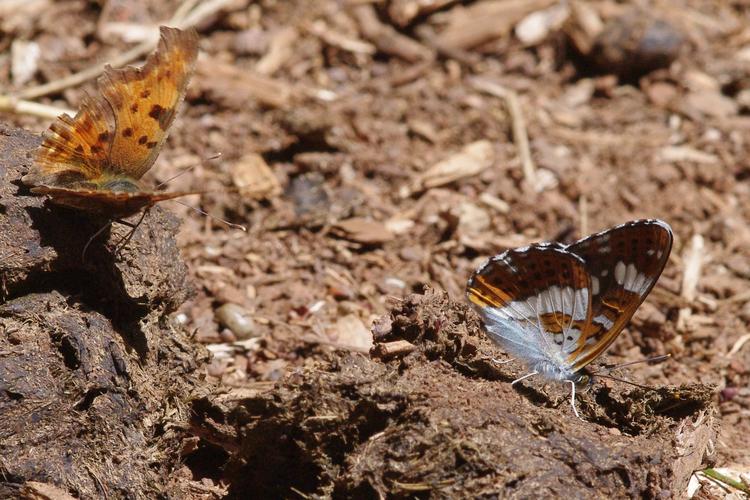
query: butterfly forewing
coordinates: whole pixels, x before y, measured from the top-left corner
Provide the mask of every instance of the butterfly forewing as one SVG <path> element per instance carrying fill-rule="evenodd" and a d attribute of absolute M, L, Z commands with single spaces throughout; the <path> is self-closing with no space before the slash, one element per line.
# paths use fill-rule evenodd
<path fill-rule="evenodd" d="M 526 360 L 530 365 L 562 363 L 567 355 L 575 350 L 580 336 L 590 317 L 589 277 L 584 261 L 555 243 L 508 251 L 491 259 L 474 273 L 468 283 L 467 291 L 468 297 L 482 315 L 489 334 L 513 356 Z"/>
<path fill-rule="evenodd" d="M 591 321 L 585 330 L 578 348 L 569 356 L 568 361 L 575 370 L 582 368 L 603 352 L 614 340 L 631 318 L 657 281 L 668 259 L 672 244 L 672 231 L 668 224 L 658 220 L 638 220 L 590 236 L 567 247 L 568 251 L 575 254 L 585 261 L 586 268 L 591 277 Z"/>
<path fill-rule="evenodd" d="M 120 69 L 108 68 L 98 82 L 103 96 L 115 112 L 117 134 L 113 137 L 110 158 L 113 171 L 139 179 L 153 164 L 167 135 L 167 131 L 175 116 L 177 108 L 183 98 L 196 61 L 198 50 L 198 36 L 194 29 L 183 31 L 162 26 L 160 44 L 142 68 L 127 67 Z"/>

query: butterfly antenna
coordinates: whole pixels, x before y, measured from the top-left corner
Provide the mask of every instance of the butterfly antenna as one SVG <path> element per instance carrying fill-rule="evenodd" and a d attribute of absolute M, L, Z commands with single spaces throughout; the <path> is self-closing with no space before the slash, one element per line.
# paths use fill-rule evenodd
<path fill-rule="evenodd" d="M 610 379 L 634 386 L 644 389 L 651 390 L 655 390 L 655 388 L 626 380 L 609 374 L 613 370 L 632 365 L 642 363 L 650 363 L 663 361 L 671 357 L 671 354 L 664 354 L 666 355 L 661 355 L 634 361 L 618 364 L 605 365 L 601 368 L 607 373 L 602 373 L 601 371 L 592 373 L 589 375 Z"/>
<path fill-rule="evenodd" d="M 175 179 L 190 171 L 194 169 L 199 165 L 205 162 L 220 158 L 223 154 L 219 152 L 196 163 L 183 169 L 183 170 L 178 173 L 170 178 L 160 183 L 156 186 L 155 190 L 159 190 L 166 185 Z"/>
<path fill-rule="evenodd" d="M 666 355 L 661 355 L 643 359 L 624 363 L 620 364 L 606 364 L 602 366 L 602 369 L 609 371 L 641 363 L 651 363 L 660 362 L 665 360 L 671 357 L 671 354 L 664 354 Z"/>
<path fill-rule="evenodd" d="M 606 378 L 621 382 L 630 385 L 641 388 L 647 390 L 658 390 L 654 387 L 648 386 L 640 384 L 620 378 L 609 375 L 603 374 L 596 374 L 597 377 Z"/>
<path fill-rule="evenodd" d="M 177 203 L 211 219 L 224 224 L 230 227 L 241 230 L 244 232 L 247 232 L 247 227 L 239 224 L 233 223 L 221 218 L 210 214 L 196 207 L 187 204 L 175 199 L 165 200 Z"/>

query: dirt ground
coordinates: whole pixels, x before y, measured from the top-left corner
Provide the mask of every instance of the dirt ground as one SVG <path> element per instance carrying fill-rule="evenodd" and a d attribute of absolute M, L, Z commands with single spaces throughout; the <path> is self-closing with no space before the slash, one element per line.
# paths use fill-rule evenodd
<path fill-rule="evenodd" d="M 0 412 L 0 495 L 40 498 L 297 498 L 439 498 L 561 496 L 588 497 L 686 497 L 692 472 L 710 467 L 729 476 L 750 472 L 750 80 L 750 5 L 702 0 L 641 2 L 521 0 L 318 0 L 191 2 L 55 2 L 36 0 L 0 8 L 0 145 L 3 185 L 0 195 Z M 637 217 L 664 219 L 676 233 L 672 255 L 650 296 L 601 362 L 618 363 L 671 353 L 668 362 L 634 365 L 617 373 L 652 390 L 600 379 L 578 402 L 584 421 L 574 418 L 566 386 L 530 381 L 511 388 L 524 367 L 491 363 L 503 354 L 488 341 L 465 299 L 465 280 L 484 259 L 508 248 L 554 239 L 565 243 Z M 113 229 L 82 263 L 81 248 L 99 225 L 81 215 L 48 207 L 18 182 L 43 131 L 59 111 L 76 109 L 85 91 L 95 92 L 93 79 L 66 85 L 64 79 L 97 63 L 114 61 L 171 17 L 198 27 L 202 54 L 167 144 L 145 181 L 153 185 L 169 180 L 169 189 L 206 191 L 183 199 L 216 218 L 204 217 L 178 203 L 161 203 L 122 253 L 113 254 L 121 228 Z M 741 497 L 750 485 L 709 482 L 694 476 L 690 492 L 698 498 Z M 43 444 L 60 454 L 44 459 Z"/>

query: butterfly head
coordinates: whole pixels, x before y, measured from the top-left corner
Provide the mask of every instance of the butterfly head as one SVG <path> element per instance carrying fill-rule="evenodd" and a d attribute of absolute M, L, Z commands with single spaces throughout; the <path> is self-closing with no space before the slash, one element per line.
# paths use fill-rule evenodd
<path fill-rule="evenodd" d="M 591 388 L 593 384 L 595 377 L 593 373 L 584 368 L 580 371 L 574 373 L 571 379 L 576 385 L 576 390 L 581 391 L 585 391 Z"/>

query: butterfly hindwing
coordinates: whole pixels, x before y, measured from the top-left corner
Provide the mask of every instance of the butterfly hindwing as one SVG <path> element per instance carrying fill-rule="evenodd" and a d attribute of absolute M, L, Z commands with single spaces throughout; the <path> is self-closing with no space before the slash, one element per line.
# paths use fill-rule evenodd
<path fill-rule="evenodd" d="M 468 283 L 467 292 L 469 300 L 474 304 L 482 315 L 488 333 L 513 356 L 524 359 L 532 365 L 562 363 L 567 354 L 575 350 L 581 333 L 590 317 L 589 277 L 583 260 L 556 244 L 543 244 L 515 250 L 510 250 L 490 259 L 473 274 Z"/>
<path fill-rule="evenodd" d="M 578 348 L 568 359 L 575 371 L 582 368 L 602 353 L 616 338 L 656 283 L 668 259 L 673 240 L 671 228 L 664 222 L 657 220 L 638 220 L 589 236 L 569 246 L 567 250 L 582 258 L 591 277 L 591 323 L 585 331 Z"/>
<path fill-rule="evenodd" d="M 85 96 L 75 117 L 64 114 L 57 118 L 44 134 L 42 143 L 35 153 L 33 169 L 22 179 L 29 184 L 43 184 L 54 183 L 63 177 L 75 177 L 81 180 L 89 180 L 97 178 L 106 169 L 110 148 L 110 140 L 114 131 L 114 120 L 111 115 L 111 111 L 104 101 L 91 96 Z"/>

